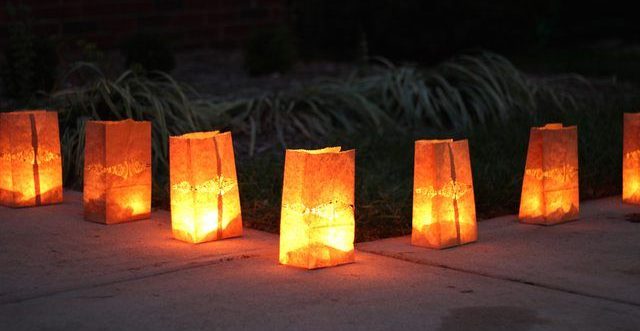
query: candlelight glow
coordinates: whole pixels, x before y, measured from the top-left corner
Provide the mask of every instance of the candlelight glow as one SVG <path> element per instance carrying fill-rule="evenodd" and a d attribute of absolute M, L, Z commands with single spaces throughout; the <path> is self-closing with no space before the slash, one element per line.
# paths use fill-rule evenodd
<path fill-rule="evenodd" d="M 14 112 L 0 113 L 0 204 L 12 207 L 24 207 L 42 205 L 62 202 L 63 197 L 62 188 L 62 168 L 60 150 L 57 113 L 48 111 L 22 111 Z"/>
<path fill-rule="evenodd" d="M 139 121 L 126 120 L 122 121 L 88 121 L 86 126 L 84 175 L 84 186 L 83 195 L 85 220 L 108 224 L 118 223 L 143 219 L 150 217 L 151 197 L 151 124 L 147 121 Z"/>
<path fill-rule="evenodd" d="M 640 113 L 624 113 L 623 131 L 623 169 L 622 173 L 623 179 L 623 185 L 622 198 L 624 203 L 640 204 Z"/>
<path fill-rule="evenodd" d="M 569 127 L 564 127 L 560 124 L 549 124 L 543 127 L 531 129 L 530 139 L 523 181 L 519 217 L 523 222 L 537 224 L 549 225 L 577 219 L 579 212 L 577 130 L 575 126 Z"/>
<path fill-rule="evenodd" d="M 128 210 L 132 217 L 136 217 L 149 214 L 150 210 L 149 209 L 149 196 L 143 196 L 144 194 L 135 192 L 125 197 L 121 196 L 121 200 L 125 202 L 120 204 L 120 208 Z"/>
<path fill-rule="evenodd" d="M 242 225 L 239 195 L 236 176 L 235 162 L 231 134 L 214 131 L 191 133 L 176 137 L 170 137 L 170 148 L 171 214 L 173 235 L 176 239 L 196 243 L 238 236 L 242 235 Z"/>
<path fill-rule="evenodd" d="M 286 150 L 280 232 L 280 263 L 311 269 L 325 267 L 354 262 L 354 244 L 355 232 L 354 209 L 354 178 L 355 154 L 353 150 L 341 152 L 340 146 L 316 150 Z"/>
<path fill-rule="evenodd" d="M 418 140 L 415 145 L 414 184 L 412 234 L 412 244 L 432 248 L 445 248 L 472 242 L 477 240 L 477 230 L 472 178 L 467 141 L 439 140 Z"/>

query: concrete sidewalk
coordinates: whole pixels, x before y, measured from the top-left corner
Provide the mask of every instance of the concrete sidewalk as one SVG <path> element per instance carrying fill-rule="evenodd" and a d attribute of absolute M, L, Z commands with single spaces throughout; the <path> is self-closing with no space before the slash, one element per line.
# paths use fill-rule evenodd
<path fill-rule="evenodd" d="M 410 245 L 410 236 L 394 238 L 358 244 L 358 249 L 364 251 L 422 264 L 442 267 L 463 272 L 542 287 L 640 306 L 640 223 L 632 223 L 624 219 L 626 214 L 640 212 L 639 207 L 622 204 L 619 196 L 605 199 L 589 201 L 581 205 L 581 216 L 579 220 L 554 226 L 540 226 L 519 223 L 516 216 L 506 216 L 479 222 L 479 241 L 465 246 L 442 250 L 432 250 Z"/>
<path fill-rule="evenodd" d="M 0 209 L 0 330 L 42 329 L 307 329 L 326 330 L 349 329 L 520 330 L 568 329 L 595 330 L 611 329 L 637 330 L 640 323 L 640 225 L 624 221 L 622 216 L 635 208 L 620 206 L 613 198 L 583 204 L 583 220 L 549 228 L 518 224 L 508 217 L 480 222 L 480 241 L 471 245 L 440 251 L 411 247 L 405 237 L 359 244 L 355 264 L 312 271 L 282 266 L 277 263 L 278 236 L 248 229 L 243 238 L 193 245 L 172 240 L 168 212 L 156 211 L 151 220 L 108 226 L 83 221 L 80 193 L 65 191 L 65 204 L 27 209 Z"/>

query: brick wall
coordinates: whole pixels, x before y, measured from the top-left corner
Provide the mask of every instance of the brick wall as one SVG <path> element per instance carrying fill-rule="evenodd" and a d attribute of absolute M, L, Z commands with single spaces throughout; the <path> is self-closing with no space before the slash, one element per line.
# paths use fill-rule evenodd
<path fill-rule="evenodd" d="M 94 42 L 103 48 L 113 47 L 124 38 L 137 30 L 154 31 L 172 41 L 175 46 L 192 48 L 201 47 L 234 47 L 240 45 L 247 33 L 253 29 L 282 22 L 285 15 L 285 7 L 284 0 L 13 0 L 12 3 L 23 3 L 29 7 L 34 21 L 34 28 L 37 34 L 45 36 L 56 36 L 63 40 L 71 40 L 82 39 Z M 0 10 L 0 46 L 6 45 L 7 33 L 6 25 L 8 18 L 3 0 Z"/>

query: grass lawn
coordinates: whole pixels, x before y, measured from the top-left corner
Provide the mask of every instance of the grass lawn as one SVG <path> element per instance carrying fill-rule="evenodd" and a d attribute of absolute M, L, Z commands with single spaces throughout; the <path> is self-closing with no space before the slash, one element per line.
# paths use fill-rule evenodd
<path fill-rule="evenodd" d="M 166 75 L 150 77 L 128 73 L 112 78 L 97 75 L 93 78 L 57 91 L 44 100 L 43 105 L 60 111 L 65 185 L 81 189 L 84 140 L 84 121 L 88 119 L 108 120 L 126 118 L 152 120 L 153 138 L 154 204 L 160 207 L 168 207 L 168 137 L 188 132 L 221 129 L 233 131 L 243 216 L 246 225 L 271 232 L 278 232 L 284 152 L 285 148 L 316 148 L 335 145 L 356 149 L 356 240 L 363 241 L 411 233 L 413 150 L 415 139 L 444 138 L 469 138 L 477 213 L 482 218 L 517 212 L 530 128 L 550 122 L 578 125 L 580 161 L 580 192 L 582 200 L 617 194 L 621 191 L 622 113 L 638 111 L 640 104 L 640 88 L 624 82 L 525 75 L 504 58 L 493 54 L 483 53 L 458 57 L 433 68 L 385 65 L 357 71 L 349 77 L 324 81 L 286 91 L 268 93 L 262 96 L 223 102 L 206 99 Z"/>
<path fill-rule="evenodd" d="M 300 144 L 304 147 L 318 147 L 326 145 L 338 145 L 356 149 L 356 240 L 363 241 L 411 233 L 413 157 L 413 146 L 416 139 L 453 137 L 469 139 L 477 213 L 480 219 L 513 213 L 517 213 L 530 127 L 555 122 L 578 126 L 580 167 L 580 199 L 589 199 L 621 194 L 622 132 L 622 113 L 635 111 L 640 103 L 640 96 L 635 88 L 610 87 L 593 88 L 594 94 L 588 93 L 579 100 L 579 105 L 572 112 L 563 112 L 558 109 L 542 107 L 534 116 L 513 117 L 509 121 L 497 123 L 458 132 L 439 132 L 426 129 L 422 132 L 408 132 L 383 135 L 355 134 L 336 135 L 314 146 Z M 284 150 L 264 154 L 237 161 L 245 222 L 252 227 L 273 232 L 278 231 Z"/>

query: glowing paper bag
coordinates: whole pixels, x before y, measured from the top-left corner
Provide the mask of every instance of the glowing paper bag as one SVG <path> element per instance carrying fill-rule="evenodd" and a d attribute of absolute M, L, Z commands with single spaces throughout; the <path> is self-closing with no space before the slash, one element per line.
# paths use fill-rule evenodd
<path fill-rule="evenodd" d="M 170 138 L 170 170 L 171 216 L 174 238 L 193 243 L 197 243 L 233 237 L 242 236 L 242 220 L 238 186 L 237 181 L 232 137 L 230 132 L 221 133 L 215 131 L 191 133 Z"/>
<path fill-rule="evenodd" d="M 623 150 L 623 185 L 622 198 L 624 203 L 640 204 L 640 113 L 624 113 Z"/>
<path fill-rule="evenodd" d="M 63 201 L 62 177 L 62 170 L 57 112 L 49 111 L 19 111 L 17 112 L 0 113 L 0 204 L 12 207 L 25 207 L 59 203 Z"/>
<path fill-rule="evenodd" d="M 282 199 L 279 259 L 280 263 L 310 269 L 334 266 L 355 261 L 354 248 L 354 235 L 355 231 L 354 206 L 355 150 L 341 151 L 340 146 L 316 150 L 286 150 Z"/>
<path fill-rule="evenodd" d="M 412 240 L 413 245 L 440 249 L 477 241 L 477 229 L 472 175 L 468 144 L 467 140 L 454 141 L 449 140 L 420 140 L 415 142 L 414 177 Z"/>
<path fill-rule="evenodd" d="M 531 129 L 527 158 L 522 189 L 519 217 L 523 222 L 535 224 L 550 225 L 577 219 L 579 215 L 579 188 L 577 130 L 576 126 L 564 127 L 560 124 L 548 124 L 543 127 L 535 127 Z"/>
<path fill-rule="evenodd" d="M 123 120 L 125 121 L 88 121 L 86 127 L 84 175 L 84 186 L 83 195 L 85 220 L 108 224 L 144 219 L 150 217 L 152 176 L 151 165 L 151 123 L 146 121 Z"/>

